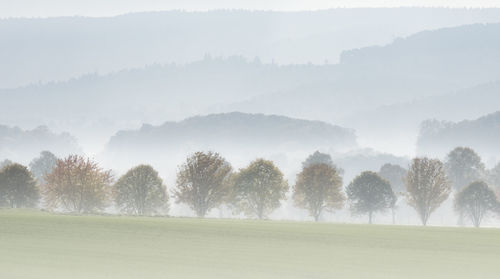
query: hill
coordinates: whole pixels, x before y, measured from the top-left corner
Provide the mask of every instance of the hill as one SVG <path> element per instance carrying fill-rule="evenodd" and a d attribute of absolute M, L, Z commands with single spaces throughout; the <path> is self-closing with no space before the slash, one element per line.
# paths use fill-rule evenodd
<path fill-rule="evenodd" d="M 397 148 L 402 150 L 406 149 L 409 144 L 413 145 L 417 140 L 419 127 L 422 122 L 428 119 L 437 119 L 456 122 L 466 119 L 473 119 L 481 117 L 486 113 L 493 112 L 500 108 L 500 81 L 497 81 L 441 95 L 416 99 L 408 102 L 404 102 L 380 107 L 347 117 L 338 122 L 351 127 L 356 127 L 356 130 L 361 132 L 358 135 L 362 138 L 367 135 L 371 137 L 380 139 L 376 147 L 385 150 L 390 145 L 394 146 L 394 142 L 407 143 Z M 383 138 L 391 138 L 390 143 Z"/>
<path fill-rule="evenodd" d="M 79 153 L 80 149 L 77 144 L 75 139 L 68 133 L 54 133 L 44 126 L 37 127 L 31 130 L 24 130 L 20 128 L 0 125 L 0 161 L 8 159 L 12 161 L 23 163 L 27 163 L 34 158 L 38 156 L 41 151 L 48 150 L 59 156 L 66 156 L 64 155 Z"/>
<path fill-rule="evenodd" d="M 226 107 L 247 112 L 274 113 L 304 118 L 313 117 L 334 121 L 350 117 L 360 112 L 374 109 L 378 107 L 411 101 L 423 98 L 447 94 L 500 80 L 500 64 L 496 63 L 500 58 L 500 24 L 477 24 L 429 31 L 425 31 L 403 38 L 399 38 L 390 44 L 351 50 L 343 52 L 340 63 L 336 69 L 335 78 L 327 81 L 323 84 L 309 84 L 286 91 L 252 97 L 246 100 Z M 318 104 L 316 110 L 306 109 L 314 105 Z"/>
<path fill-rule="evenodd" d="M 232 104 L 214 108 L 215 111 L 234 110 L 246 112 L 275 113 L 292 117 L 319 119 L 354 128 L 357 131 L 361 145 L 367 144 L 377 149 L 404 154 L 413 153 L 410 147 L 415 145 L 419 122 L 434 117 L 442 117 L 447 120 L 457 121 L 495 111 L 500 103 L 498 92 L 500 76 L 500 65 L 494 61 L 500 61 L 500 24 L 472 25 L 421 32 L 406 38 L 399 38 L 389 45 L 365 48 L 344 52 L 335 74 L 337 78 L 326 81 L 322 84 L 307 84 L 288 91 L 282 91 L 254 97 Z M 387 138 L 393 139 L 388 143 Z"/>
<path fill-rule="evenodd" d="M 275 114 L 298 118 L 320 120 L 354 128 L 358 131 L 361 140 L 384 142 L 386 137 L 385 129 L 382 135 L 373 134 L 369 128 L 377 126 L 392 127 L 399 118 L 392 117 L 389 122 L 375 122 L 379 117 L 362 117 L 378 108 L 383 111 L 388 106 L 454 93 L 470 88 L 500 80 L 500 39 L 500 24 L 477 24 L 422 32 L 405 38 L 398 39 L 389 45 L 365 48 L 344 52 L 340 64 L 314 65 L 282 65 L 262 63 L 259 59 L 249 61 L 243 57 L 215 58 L 208 55 L 203 60 L 185 65 L 172 64 L 151 66 L 104 75 L 90 75 L 69 81 L 29 86 L 24 88 L 0 90 L 0 110 L 6 112 L 5 124 L 23 126 L 49 125 L 53 129 L 68 131 L 78 137 L 86 148 L 93 139 L 96 146 L 102 145 L 116 130 L 137 128 L 144 123 L 160 124 L 157 120 L 178 120 L 195 115 L 239 111 L 247 113 Z M 416 127 L 406 130 L 398 130 L 391 135 L 408 134 L 417 135 Z M 410 135 L 403 149 L 409 150 L 408 144 L 414 145 L 416 139 Z M 432 117 L 424 115 L 414 117 L 420 121 Z M 466 118 L 467 113 L 458 113 L 456 117 Z M 455 102 L 452 96 L 447 103 Z"/>
<path fill-rule="evenodd" d="M 388 44 L 395 37 L 406 36 L 424 30 L 476 23 L 500 22 L 500 9 L 401 8 L 397 9 L 335 9 L 323 11 L 303 12 L 237 11 L 185 12 L 181 11 L 151 12 L 99 18 L 73 17 L 14 19 L 0 19 L 0 36 L 2 40 L 0 47 L 0 77 L 0 88 L 9 88 L 23 86 L 31 83 L 59 81 L 95 72 L 101 74 L 158 63 L 186 63 L 199 60 L 206 54 L 217 56 L 242 55 L 248 59 L 259 57 L 266 63 L 295 64 L 311 63 L 322 64 L 327 60 L 333 63 L 338 63 L 340 53 L 344 50 L 374 45 Z"/>
<path fill-rule="evenodd" d="M 15 89 L 0 90 L 0 111 L 4 112 L 3 123 L 25 127 L 44 124 L 58 130 L 69 131 L 80 139 L 84 147 L 104 144 L 119 129 L 130 129 L 139 127 L 144 123 L 161 124 L 158 120 L 178 120 L 205 112 L 208 106 L 223 103 L 232 103 L 255 95 L 291 89 L 304 84 L 323 84 L 327 81 L 334 79 L 335 65 L 298 65 L 280 66 L 276 64 L 263 64 L 258 59 L 250 62 L 241 57 L 217 58 L 207 56 L 202 60 L 185 65 L 170 64 L 149 66 L 145 68 L 126 70 L 106 75 L 89 75 L 67 81 L 31 86 Z"/>
<path fill-rule="evenodd" d="M 483 156 L 487 160 L 494 159 L 499 160 L 500 148 L 497 142 L 500 142 L 500 111 L 472 120 L 466 120 L 458 122 L 452 122 L 433 120 L 429 120 L 422 123 L 417 146 L 418 153 L 423 154 L 439 154 L 443 155 L 458 146 L 465 146 L 473 148 Z"/>
<path fill-rule="evenodd" d="M 144 218 L 100 216 L 67 216 L 28 211 L 0 210 L 0 233 L 3 247 L 0 251 L 0 267 L 5 278 L 43 279 L 90 278 L 98 279 L 111 277 L 124 279 L 133 278 L 240 278 L 244 279 L 265 278 L 359 278 L 410 279 L 435 278 L 437 274 L 445 274 L 453 278 L 496 278 L 498 272 L 496 263 L 500 255 L 498 229 L 475 229 L 459 228 L 364 225 L 300 222 L 202 219 L 190 218 Z"/>
<path fill-rule="evenodd" d="M 310 121 L 272 115 L 233 113 L 192 117 L 178 122 L 167 122 L 159 126 L 143 125 L 139 130 L 119 131 L 110 140 L 106 149 L 106 154 L 118 162 L 122 160 L 115 158 L 125 158 L 138 161 L 144 160 L 155 163 L 168 161 L 178 157 L 182 161 L 189 153 L 201 150 L 212 150 L 239 161 L 252 160 L 259 156 L 269 156 L 274 154 L 294 152 L 303 152 L 307 154 L 315 150 L 323 148 L 340 151 L 350 149 L 356 146 L 355 133 L 351 130 L 318 121 Z"/>

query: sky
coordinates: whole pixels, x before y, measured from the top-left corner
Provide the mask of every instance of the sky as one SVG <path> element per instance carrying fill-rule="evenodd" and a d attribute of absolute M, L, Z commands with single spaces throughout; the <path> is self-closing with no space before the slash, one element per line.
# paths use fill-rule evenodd
<path fill-rule="evenodd" d="M 411 6 L 440 7 L 468 7 L 472 8 L 487 7 L 500 7 L 500 0 L 0 0 L 0 18 L 21 17 L 46 17 L 79 15 L 80 16 L 112 16 L 127 13 L 147 11 L 176 10 L 201 11 L 216 9 L 240 9 L 294 11 L 301 10 L 312 10 L 345 7 L 388 7 Z"/>

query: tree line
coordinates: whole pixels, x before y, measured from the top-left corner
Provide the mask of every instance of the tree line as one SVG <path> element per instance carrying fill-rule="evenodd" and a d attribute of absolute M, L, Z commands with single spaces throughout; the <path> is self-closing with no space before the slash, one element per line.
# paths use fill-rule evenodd
<path fill-rule="evenodd" d="M 115 180 L 110 170 L 102 169 L 96 161 L 74 154 L 60 160 L 47 150 L 43 152 L 29 164 L 29 168 L 6 160 L 0 164 L 0 206 L 18 208 L 42 207 L 54 211 L 63 211 L 82 214 L 101 212 L 112 204 L 122 213 L 133 215 L 165 215 L 169 212 L 170 196 L 178 203 L 188 205 L 198 217 L 204 217 L 213 209 L 225 205 L 235 214 L 243 214 L 250 218 L 264 219 L 281 206 L 291 188 L 291 197 L 296 207 L 306 210 L 315 221 L 319 221 L 324 212 L 333 212 L 347 206 L 353 215 L 366 215 L 370 224 L 373 219 L 372 215 L 391 210 L 394 218 L 397 201 L 404 200 L 416 211 L 423 225 L 427 224 L 430 216 L 454 192 L 454 208 L 461 220 L 468 219 L 478 228 L 486 214 L 500 214 L 500 203 L 494 191 L 488 184 L 500 185 L 500 164 L 493 169 L 487 171 L 476 152 L 467 147 L 457 147 L 449 153 L 444 163 L 439 160 L 422 157 L 414 158 L 407 169 L 397 165 L 385 164 L 379 172 L 365 171 L 357 176 L 343 189 L 343 170 L 336 166 L 328 154 L 316 152 L 303 161 L 301 171 L 297 174 L 296 183 L 291 187 L 279 168 L 271 161 L 257 158 L 246 167 L 236 171 L 222 156 L 214 152 L 197 152 L 188 157 L 177 172 L 176 187 L 169 192 L 156 170 L 148 165 L 137 165 Z"/>

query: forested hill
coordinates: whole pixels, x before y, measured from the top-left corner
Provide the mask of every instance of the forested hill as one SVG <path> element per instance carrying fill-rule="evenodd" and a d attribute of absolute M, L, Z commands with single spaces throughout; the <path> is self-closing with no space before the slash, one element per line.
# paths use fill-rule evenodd
<path fill-rule="evenodd" d="M 405 38 L 398 38 L 393 43 L 386 46 L 376 46 L 342 52 L 341 63 L 344 74 L 347 72 L 370 80 L 369 75 L 386 82 L 389 78 L 394 79 L 394 83 L 411 82 L 415 84 L 419 82 L 423 84 L 434 84 L 436 89 L 445 89 L 450 87 L 463 88 L 500 79 L 499 69 L 500 53 L 500 24 L 478 24 L 421 32 Z"/>
<path fill-rule="evenodd" d="M 250 60 L 257 56 L 267 63 L 273 61 L 284 64 L 323 63 L 327 60 L 337 64 L 340 51 L 367 46 L 387 44 L 396 37 L 404 37 L 420 31 L 475 23 L 500 22 L 500 9 L 395 8 L 391 9 L 337 9 L 322 11 L 300 12 L 238 11 L 233 10 L 202 12 L 189 12 L 175 11 L 142 13 L 100 18 L 70 17 L 18 19 L 0 19 L 0 62 L 0 88 L 10 88 L 33 83 L 63 80 L 93 72 L 105 73 L 157 63 L 185 63 L 199 60 L 207 53 L 216 56 L 242 55 Z"/>
<path fill-rule="evenodd" d="M 357 130 L 361 136 L 367 135 L 363 129 L 382 124 L 374 122 L 379 118 L 363 118 L 361 122 L 352 117 L 382 107 L 450 93 L 500 80 L 500 30 L 500 24 L 473 25 L 422 32 L 385 46 L 360 49 L 345 53 L 340 64 L 315 65 L 311 64 L 289 65 L 267 64 L 258 59 L 248 60 L 240 56 L 220 58 L 207 55 L 203 60 L 185 65 L 174 64 L 156 65 L 104 75 L 90 75 L 64 82 L 35 85 L 17 89 L 0 90 L 0 109 L 5 115 L 4 124 L 31 127 L 44 124 L 56 129 L 70 132 L 86 143 L 85 136 L 103 144 L 116 130 L 136 128 L 144 123 L 161 124 L 157 121 L 184 119 L 194 115 L 232 112 L 273 114 L 306 119 L 316 119 L 331 123 L 337 123 Z M 395 132 L 417 134 L 415 125 Z M 395 127 L 392 122 L 400 119 L 391 115 L 388 123 L 383 122 L 383 127 Z M 420 121 L 433 116 L 422 115 Z M 464 115 L 456 115 L 459 120 L 468 116 Z M 387 135 L 381 135 L 384 142 Z M 371 140 L 375 135 L 368 135 Z"/>
<path fill-rule="evenodd" d="M 106 139 L 119 129 L 128 129 L 137 127 L 143 123 L 161 124 L 159 121 L 184 119 L 207 111 L 207 107 L 223 103 L 231 103 L 243 100 L 252 96 L 278 91 L 287 91 L 305 84 L 324 84 L 336 78 L 334 65 L 298 65 L 280 66 L 276 64 L 265 64 L 257 60 L 248 61 L 238 56 L 223 58 L 206 56 L 203 60 L 184 65 L 173 64 L 148 66 L 144 68 L 122 71 L 107 75 L 88 75 L 65 82 L 52 83 L 9 90 L 0 90 L 0 109 L 4 114 L 3 122 L 10 125 L 33 126 L 45 123 L 55 127 L 59 130 L 68 130 L 80 138 L 91 129 L 94 136 L 102 134 Z"/>
<path fill-rule="evenodd" d="M 49 150 L 59 156 L 66 156 L 70 154 L 75 154 L 81 151 L 75 139 L 69 133 L 55 133 L 44 126 L 37 127 L 31 130 L 24 130 L 20 128 L 0 125 L 0 161 L 7 159 L 15 162 L 24 163 L 28 162 L 42 151 Z"/>
<path fill-rule="evenodd" d="M 297 119 L 273 115 L 234 113 L 217 114 L 193 117 L 179 122 L 167 122 L 159 126 L 143 125 L 140 130 L 120 131 L 112 137 L 108 145 L 109 148 L 121 148 L 131 146 L 137 147 L 144 146 L 148 147 L 159 146 L 178 148 L 188 145 L 196 145 L 202 148 L 224 148 L 230 145 L 247 149 L 252 148 L 277 149 L 308 147 L 332 147 L 340 149 L 352 148 L 356 146 L 354 131 L 322 122 Z"/>
<path fill-rule="evenodd" d="M 470 147 L 476 150 L 487 160 L 494 159 L 498 160 L 500 152 L 500 111 L 496 112 L 474 120 L 466 120 L 458 122 L 450 122 L 434 120 L 429 120 L 423 123 L 420 133 L 418 144 L 418 152 L 421 154 L 443 154 L 448 150 L 457 146 L 465 146 Z"/>
<path fill-rule="evenodd" d="M 106 155 L 116 161 L 122 158 L 140 161 L 146 158 L 154 163 L 163 162 L 180 158 L 184 159 L 187 154 L 201 150 L 210 150 L 220 152 L 229 157 L 236 157 L 240 160 L 249 160 L 257 156 L 268 156 L 272 154 L 302 152 L 306 154 L 319 149 L 342 151 L 357 147 L 354 131 L 322 122 L 296 119 L 273 115 L 230 113 L 194 117 L 178 122 L 167 122 L 160 126 L 144 125 L 140 130 L 121 131 L 111 138 L 106 150 Z"/>
<path fill-rule="evenodd" d="M 313 117 L 338 122 L 339 118 L 349 117 L 359 112 L 372 110 L 379 106 L 413 101 L 421 98 L 442 95 L 500 80 L 500 24 L 476 24 L 472 25 L 421 32 L 405 38 L 400 38 L 388 45 L 357 49 L 344 52 L 338 68 L 337 78 L 330 84 L 321 85 L 316 84 L 303 87 L 290 91 L 258 96 L 229 106 L 226 109 L 255 112 L 285 114 L 296 117 Z M 316 110 L 302 109 L 317 106 Z M 290 111 L 289 107 L 295 107 L 298 109 Z M 350 126 L 350 122 L 343 124 Z"/>

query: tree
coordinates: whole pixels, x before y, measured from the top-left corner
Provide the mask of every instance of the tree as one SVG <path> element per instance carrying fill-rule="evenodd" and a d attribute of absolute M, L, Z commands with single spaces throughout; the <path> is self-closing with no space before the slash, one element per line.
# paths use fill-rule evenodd
<path fill-rule="evenodd" d="M 67 211 L 78 213 L 90 213 L 99 211 L 105 208 L 109 199 L 111 184 L 113 179 L 110 171 L 106 171 L 100 168 L 97 163 L 87 158 L 76 155 L 72 155 L 62 160 L 58 160 L 55 167 L 51 173 L 46 176 L 46 183 L 42 186 L 46 204 L 49 209 L 57 209 L 61 208 Z"/>
<path fill-rule="evenodd" d="M 9 165 L 13 164 L 14 163 L 10 160 L 8 159 L 6 159 L 0 162 L 0 170 Z"/>
<path fill-rule="evenodd" d="M 337 168 L 334 166 L 322 163 L 317 164 L 305 165 L 305 166 L 297 176 L 297 181 L 294 189 L 293 196 L 294 202 L 297 207 L 303 208 L 308 210 L 310 215 L 317 221 L 320 219 L 321 214 L 325 211 L 332 211 L 342 208 L 345 200 L 345 196 L 342 192 L 342 179 L 339 174 Z"/>
<path fill-rule="evenodd" d="M 485 215 L 489 212 L 494 212 L 498 210 L 499 206 L 496 195 L 492 189 L 490 189 L 486 183 L 481 181 L 477 181 L 472 183 L 457 193 L 455 200 L 455 207 L 456 211 L 470 218 L 475 227 L 479 227 L 482 220 Z"/>
<path fill-rule="evenodd" d="M 451 186 L 446 176 L 443 163 L 437 159 L 421 158 L 415 158 L 412 162 L 405 181 L 406 183 L 408 204 L 416 210 L 424 226 L 426 225 L 430 216 L 448 197 L 451 191 Z"/>
<path fill-rule="evenodd" d="M 393 191 L 397 197 L 402 195 L 406 192 L 406 188 L 404 182 L 404 178 L 407 174 L 407 170 L 401 166 L 388 163 L 383 165 L 378 173 L 381 177 L 387 180 L 390 184 Z M 391 208 L 393 223 L 394 225 L 396 222 L 396 210 L 397 206 L 395 202 Z"/>
<path fill-rule="evenodd" d="M 248 216 L 255 216 L 260 219 L 264 218 L 273 211 L 281 206 L 281 201 L 285 199 L 289 187 L 287 181 L 284 180 L 282 172 L 274 165 L 272 161 L 268 161 L 263 159 L 257 159 L 250 164 L 247 168 L 241 169 L 234 179 L 231 198 L 231 202 L 239 212 L 243 212 Z"/>
<path fill-rule="evenodd" d="M 372 222 L 372 216 L 374 212 L 383 211 L 393 206 L 396 201 L 396 197 L 388 181 L 380 177 L 377 173 L 369 171 L 365 171 L 355 178 L 348 186 L 346 190 L 351 210 L 354 214 L 368 214 L 370 225 Z"/>
<path fill-rule="evenodd" d="M 113 187 L 113 195 L 115 203 L 120 210 L 129 214 L 144 215 L 148 215 L 159 212 L 168 212 L 168 197 L 165 186 L 161 178 L 159 177 L 157 172 L 150 165 L 139 165 L 120 177 Z"/>
<path fill-rule="evenodd" d="M 307 159 L 302 163 L 302 167 L 305 168 L 309 167 L 310 165 L 317 164 L 325 164 L 330 166 L 334 165 L 331 157 L 329 154 L 318 152 L 320 151 L 315 151 L 313 154 L 309 155 Z"/>
<path fill-rule="evenodd" d="M 45 182 L 45 176 L 51 172 L 55 168 L 56 164 L 58 158 L 52 153 L 48 151 L 42 151 L 38 158 L 33 159 L 29 165 L 30 170 L 34 176 L 37 180 L 39 185 L 43 185 Z"/>
<path fill-rule="evenodd" d="M 332 159 L 330 155 L 325 153 L 322 153 L 316 150 L 313 154 L 309 155 L 306 159 L 302 164 L 302 169 L 306 168 L 314 164 L 325 164 L 329 166 L 334 167 L 337 171 L 337 172 L 341 177 L 344 173 L 344 170 L 338 167 L 334 164 Z"/>
<path fill-rule="evenodd" d="M 10 164 L 4 167 L 0 170 L 0 196 L 3 203 L 13 208 L 33 207 L 37 206 L 39 198 L 39 190 L 33 177 L 33 176 L 25 166 L 14 163 L 15 164 Z"/>
<path fill-rule="evenodd" d="M 404 168 L 398 165 L 388 163 L 383 165 L 378 173 L 381 177 L 387 180 L 390 184 L 393 190 L 396 194 L 405 192 L 406 190 L 404 179 L 406 176 L 408 171 Z"/>
<path fill-rule="evenodd" d="M 173 192 L 177 203 L 186 203 L 192 209 L 193 209 L 198 217 L 204 217 L 211 209 L 220 205 L 229 193 L 229 179 L 232 169 L 229 163 L 217 153 L 210 152 L 206 153 L 202 152 L 197 152 L 189 157 L 185 163 L 181 166 L 177 176 L 177 189 Z"/>
<path fill-rule="evenodd" d="M 498 163 L 494 168 L 488 171 L 488 182 L 493 188 L 494 189 L 500 193 L 500 163 Z"/>
<path fill-rule="evenodd" d="M 446 163 L 445 162 L 446 173 L 451 182 L 454 189 L 459 190 L 473 182 L 479 180 L 484 176 L 485 170 L 484 164 L 481 162 L 481 158 L 475 151 L 470 148 L 466 147 L 457 147 L 450 152 L 447 156 Z"/>

